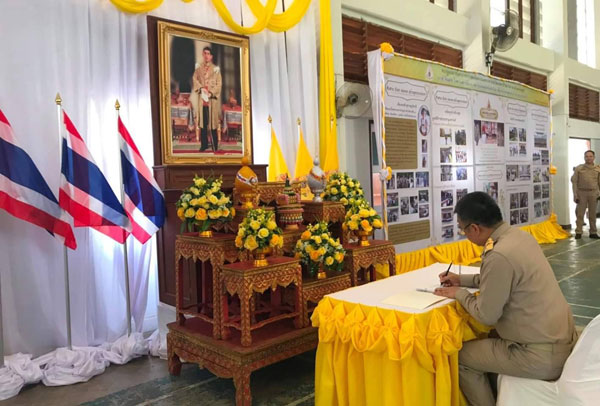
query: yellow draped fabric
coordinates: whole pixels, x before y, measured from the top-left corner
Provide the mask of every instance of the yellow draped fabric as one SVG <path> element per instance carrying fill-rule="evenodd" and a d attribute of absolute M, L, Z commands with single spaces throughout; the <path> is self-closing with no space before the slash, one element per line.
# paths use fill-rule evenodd
<path fill-rule="evenodd" d="M 268 173 L 268 182 L 280 181 L 282 177 L 285 179 L 286 174 L 289 178 L 289 171 L 277 139 L 275 132 L 273 128 L 271 128 L 271 143 L 269 160 Z"/>
<path fill-rule="evenodd" d="M 457 302 L 420 314 L 411 314 L 341 301 L 326 297 L 320 301 L 311 318 L 313 326 L 319 328 L 319 344 L 316 356 L 315 405 L 404 405 L 411 406 L 448 405 L 457 406 L 461 403 L 458 385 L 458 354 L 463 342 L 481 337 L 490 330 L 476 321 Z"/>
<path fill-rule="evenodd" d="M 253 26 L 247 28 L 240 25 L 235 22 L 226 6 L 222 0 L 212 0 L 213 5 L 223 20 L 234 32 L 244 35 L 256 34 L 267 28 L 276 32 L 280 32 L 287 31 L 301 21 L 310 6 L 311 0 L 294 0 L 285 12 L 278 14 L 273 14 L 278 0 L 267 0 L 267 4 L 263 6 L 259 0 L 245 0 L 257 20 Z M 131 13 L 147 13 L 157 8 L 162 4 L 163 0 L 110 0 L 120 11 Z M 194 0 L 181 0 L 184 2 L 189 3 Z"/>
<path fill-rule="evenodd" d="M 213 5 L 225 23 L 235 32 L 239 34 L 246 35 L 256 34 L 264 30 L 273 14 L 278 0 L 267 0 L 266 6 L 264 6 L 262 14 L 256 16 L 256 21 L 251 27 L 243 27 L 235 22 L 226 6 L 223 2 L 223 0 L 212 0 Z"/>
<path fill-rule="evenodd" d="M 325 164 L 327 162 L 326 158 L 329 153 L 336 153 L 335 157 L 331 156 L 329 166 L 337 166 L 333 160 L 337 158 L 337 127 L 335 105 L 335 80 L 333 62 L 333 50 L 331 24 L 331 5 L 330 0 L 320 0 L 320 55 L 319 78 L 319 156 L 321 164 Z"/>
<path fill-rule="evenodd" d="M 313 166 L 313 161 L 310 155 L 310 153 L 304 139 L 301 128 L 299 126 L 299 140 L 296 160 L 295 167 L 294 177 L 297 179 L 307 176 L 310 172 Z"/>
<path fill-rule="evenodd" d="M 124 12 L 133 13 L 143 13 L 151 11 L 157 8 L 162 4 L 163 0 L 110 0 L 118 9 Z"/>
<path fill-rule="evenodd" d="M 337 144 L 337 129 L 333 128 L 334 124 L 333 118 L 331 121 L 330 132 L 328 136 L 328 140 L 324 163 L 323 162 L 322 168 L 324 172 L 328 173 L 336 171 L 339 169 L 339 162 Z"/>
<path fill-rule="evenodd" d="M 300 21 L 306 13 L 312 0 L 294 0 L 292 4 L 286 10 L 286 11 L 280 14 L 272 14 L 266 26 L 269 30 L 276 32 L 282 32 L 288 30 L 300 22 Z M 262 5 L 259 0 L 246 0 L 246 2 L 257 19 L 267 12 L 266 7 Z"/>
<path fill-rule="evenodd" d="M 396 273 L 403 273 L 422 268 L 437 262 L 467 265 L 480 261 L 482 249 L 466 239 L 461 241 L 434 246 L 419 250 L 405 253 L 396 254 Z M 570 234 L 561 228 L 557 222 L 556 215 L 553 213 L 548 220 L 537 224 L 524 226 L 520 228 L 529 233 L 541 244 L 554 243 L 558 240 L 569 238 Z M 388 277 L 389 273 L 388 265 L 376 265 L 376 276 L 378 279 Z"/>

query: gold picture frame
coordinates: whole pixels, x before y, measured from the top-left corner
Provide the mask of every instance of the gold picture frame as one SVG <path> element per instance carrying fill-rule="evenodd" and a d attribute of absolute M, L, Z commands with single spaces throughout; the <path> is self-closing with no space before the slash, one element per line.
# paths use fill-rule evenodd
<path fill-rule="evenodd" d="M 248 156 L 252 162 L 252 140 L 249 51 L 249 41 L 247 37 L 171 21 L 154 18 L 155 30 L 149 28 L 149 34 L 156 33 L 157 56 L 157 74 L 150 76 L 158 76 L 157 85 L 158 89 L 161 154 L 163 164 L 238 164 L 243 156 Z"/>

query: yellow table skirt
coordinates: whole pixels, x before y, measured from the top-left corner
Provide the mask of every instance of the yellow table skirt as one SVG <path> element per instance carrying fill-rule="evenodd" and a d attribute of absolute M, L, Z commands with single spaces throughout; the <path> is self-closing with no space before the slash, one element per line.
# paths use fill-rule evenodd
<path fill-rule="evenodd" d="M 400 253 L 396 255 L 396 274 L 400 274 L 422 268 L 430 265 L 434 263 L 448 263 L 452 262 L 456 264 L 469 265 L 479 261 L 483 249 L 467 240 L 459 241 L 430 247 L 410 252 Z M 558 240 L 565 239 L 570 237 L 570 233 L 564 230 L 557 222 L 555 214 L 552 214 L 548 220 L 535 224 L 521 227 L 522 230 L 527 232 L 533 236 L 539 244 L 543 244 L 554 243 Z M 376 265 L 376 278 L 381 279 L 389 276 L 389 268 L 387 264 Z"/>
<path fill-rule="evenodd" d="M 312 315 L 312 325 L 319 328 L 319 342 L 316 358 L 315 387 L 315 405 L 320 406 L 345 405 L 404 405 L 409 406 L 448 405 L 457 406 L 462 403 L 458 383 L 458 354 L 463 342 L 483 336 L 490 330 L 474 320 L 457 302 L 420 314 L 414 314 L 356 304 L 325 297 L 319 304 Z"/>

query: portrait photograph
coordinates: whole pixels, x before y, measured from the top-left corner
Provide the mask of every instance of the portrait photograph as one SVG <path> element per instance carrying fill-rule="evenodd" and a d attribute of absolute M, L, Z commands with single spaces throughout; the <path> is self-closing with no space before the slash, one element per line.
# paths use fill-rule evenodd
<path fill-rule="evenodd" d="M 431 118 L 429 110 L 426 106 L 421 106 L 418 112 L 417 121 L 418 128 L 419 132 L 422 136 L 426 136 L 429 134 L 431 127 Z"/>
<path fill-rule="evenodd" d="M 163 163 L 238 163 L 245 154 L 251 156 L 251 122 L 249 60 L 249 41 L 247 37 L 157 19 L 158 65 L 158 83 L 150 83 L 158 89 L 160 108 L 160 123 Z"/>

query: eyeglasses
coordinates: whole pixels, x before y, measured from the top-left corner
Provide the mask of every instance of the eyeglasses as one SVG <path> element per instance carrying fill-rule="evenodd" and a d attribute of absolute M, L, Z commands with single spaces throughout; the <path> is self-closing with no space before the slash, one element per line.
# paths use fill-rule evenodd
<path fill-rule="evenodd" d="M 474 224 L 475 223 L 469 223 L 469 224 L 461 228 L 459 225 L 458 230 L 458 234 L 463 236 L 467 234 L 466 233 L 467 228 Z"/>

